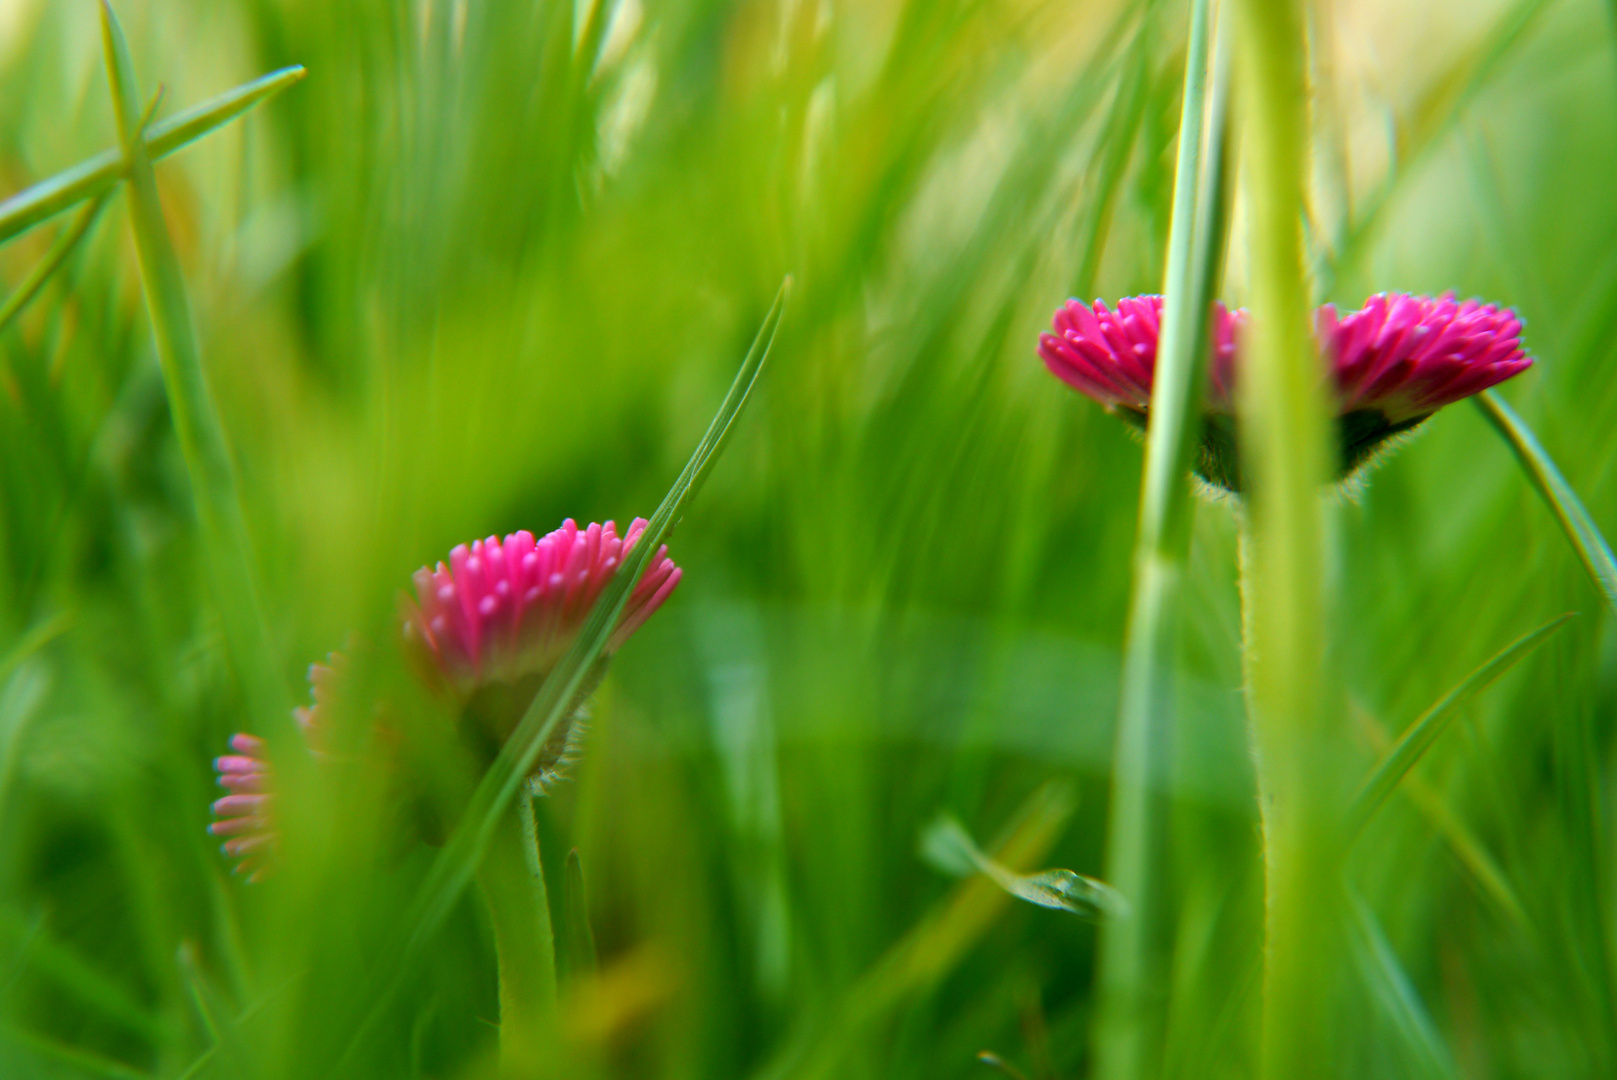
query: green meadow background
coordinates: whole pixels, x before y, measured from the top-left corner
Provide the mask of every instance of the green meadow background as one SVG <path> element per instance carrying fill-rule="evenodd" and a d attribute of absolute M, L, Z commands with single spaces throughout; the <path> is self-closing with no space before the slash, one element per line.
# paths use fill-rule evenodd
<path fill-rule="evenodd" d="M 723 460 L 668 542 L 686 576 L 670 603 L 622 649 L 597 697 L 586 759 L 539 811 L 557 918 L 580 926 L 562 861 L 577 848 L 600 966 L 566 963 L 558 1078 L 992 1078 L 987 1049 L 1031 1080 L 1087 1076 L 1097 926 L 948 878 L 918 854 L 923 829 L 946 809 L 985 845 L 1032 820 L 1036 864 L 1100 875 L 1142 451 L 1124 426 L 1047 375 L 1033 350 L 1059 302 L 1161 290 L 1188 19 L 1185 4 L 980 0 L 127 0 L 118 6 L 143 88 L 165 88 L 158 119 L 288 63 L 306 79 L 156 168 L 215 403 L 235 456 L 283 706 L 305 700 L 304 668 L 336 648 L 390 649 L 396 598 L 413 569 L 480 535 L 650 514 L 698 440 L 785 274 L 795 283 L 775 351 Z M 120 195 L 32 306 L 0 334 L 0 1074 L 9 1077 L 488 1077 L 496 1074 L 496 972 L 489 928 L 471 891 L 378 1010 L 400 923 L 435 853 L 337 791 L 293 813 L 281 872 L 246 885 L 207 834 L 215 757 L 235 730 L 255 731 L 290 758 L 299 739 L 285 710 L 251 710 L 228 660 Z M 1348 865 L 1359 931 L 1342 970 L 1340 1076 L 1597 1079 L 1617 1075 L 1616 625 L 1555 522 L 1481 413 L 1459 404 L 1440 414 L 1343 499 L 1334 571 L 1341 606 L 1335 653 L 1358 771 L 1415 717 L 1508 642 L 1563 611 L 1579 616 L 1469 707 L 1370 826 Z M 1617 523 L 1617 6 L 1590 0 L 1322 0 L 1310 8 L 1315 131 L 1309 236 L 1319 298 L 1352 308 L 1379 290 L 1471 294 L 1517 308 L 1536 365 L 1504 388 L 1606 531 Z M 1165 1074 L 1190 1078 L 1256 1075 L 1262 884 L 1242 703 L 1234 507 L 1198 506 L 1171 797 L 1174 943 Z M 118 143 L 91 0 L 0 2 L 0 194 L 8 195 Z M 7 290 L 40 259 L 65 217 L 0 247 Z M 1221 296 L 1246 297 L 1245 211 L 1238 193 Z"/>

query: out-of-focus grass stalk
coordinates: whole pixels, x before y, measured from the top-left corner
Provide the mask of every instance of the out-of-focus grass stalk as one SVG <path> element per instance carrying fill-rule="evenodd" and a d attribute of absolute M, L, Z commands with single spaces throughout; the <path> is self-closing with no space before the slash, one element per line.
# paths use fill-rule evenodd
<path fill-rule="evenodd" d="M 186 462 L 205 545 L 207 563 L 231 657 L 251 712 L 262 722 L 272 714 L 284 714 L 289 697 L 272 654 L 253 573 L 251 548 L 231 456 L 203 369 L 181 271 L 164 221 L 151 159 L 137 112 L 138 92 L 124 36 L 108 1 L 103 0 L 103 40 L 113 100 L 125 153 L 132 226 L 159 359 L 177 439 Z"/>
<path fill-rule="evenodd" d="M 1617 562 L 1609 545 L 1578 497 L 1527 425 L 1496 392 L 1488 389 L 1474 399 L 1479 407 L 1512 448 L 1533 484 L 1555 514 L 1591 579 L 1610 605 L 1617 610 Z"/>
<path fill-rule="evenodd" d="M 111 196 L 110 190 L 95 197 L 72 224 L 61 231 L 44 257 L 0 307 L 0 329 L 3 329 L 25 309 L 88 233 Z"/>
<path fill-rule="evenodd" d="M 1223 138 L 1228 64 L 1209 64 L 1213 12 L 1211 0 L 1197 0 L 1192 9 L 1167 260 L 1161 345 L 1154 376 L 1112 784 L 1106 879 L 1128 899 L 1133 914 L 1103 923 L 1099 975 L 1100 1006 L 1095 1029 L 1096 1075 L 1104 1080 L 1154 1076 L 1159 1070 L 1165 1023 L 1167 953 L 1173 932 L 1166 894 L 1166 777 L 1173 738 L 1174 678 L 1180 622 L 1180 592 L 1189 552 L 1194 503 L 1189 476 L 1201 425 L 1201 405 L 1207 380 L 1208 318 L 1222 238 L 1224 189 Z"/>
<path fill-rule="evenodd" d="M 547 1044 L 555 1038 L 557 991 L 554 937 L 531 794 L 525 791 L 517 797 L 517 804 L 501 816 L 477 874 L 495 933 L 499 980 L 501 1066 L 509 1075 L 525 1075 L 538 1067 Z"/>
<path fill-rule="evenodd" d="M 1310 332 L 1302 230 L 1308 138 L 1307 42 L 1301 3 L 1296 0 L 1235 0 L 1238 39 L 1236 50 L 1242 133 L 1242 184 L 1250 206 L 1252 325 L 1245 341 L 1239 389 L 1243 465 L 1250 480 L 1242 564 L 1247 691 L 1255 738 L 1265 866 L 1265 942 L 1262 1073 L 1271 1080 L 1293 1080 L 1318 1075 L 1327 1065 L 1326 1036 L 1332 912 L 1338 876 L 1332 850 L 1332 817 L 1339 812 L 1325 747 L 1334 713 L 1326 658 L 1328 441 L 1331 431 L 1320 361 Z"/>
<path fill-rule="evenodd" d="M 126 168 L 126 153 L 122 149 L 110 150 L 28 188 L 0 204 L 0 244 L 81 202 L 109 191 L 122 179 Z M 159 160 L 232 120 L 302 78 L 306 70 L 299 65 L 275 71 L 218 96 L 168 120 L 154 124 L 144 135 L 145 154 L 151 162 Z"/>

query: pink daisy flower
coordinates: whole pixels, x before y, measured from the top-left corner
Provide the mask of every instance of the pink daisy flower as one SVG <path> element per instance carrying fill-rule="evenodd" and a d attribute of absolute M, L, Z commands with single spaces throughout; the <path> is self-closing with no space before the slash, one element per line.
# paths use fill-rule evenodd
<path fill-rule="evenodd" d="M 648 524 L 637 518 L 620 539 L 612 522 L 580 528 L 570 518 L 558 529 L 538 539 L 524 531 L 458 546 L 435 569 L 423 568 L 414 575 L 418 599 L 404 601 L 403 630 L 407 645 L 434 687 L 450 696 L 459 718 L 459 732 L 488 759 L 498 752 L 545 677 L 574 640 L 592 606 Z M 230 793 L 215 802 L 212 834 L 226 838 L 224 853 L 240 860 L 236 871 L 259 881 L 277 846 L 274 773 L 261 738 L 238 733 L 229 744 L 235 753 L 216 759 L 219 781 Z M 577 755 L 584 731 L 584 702 L 602 675 L 609 656 L 665 602 L 683 576 L 663 546 L 649 563 L 627 601 L 601 662 L 588 676 L 571 715 L 543 749 L 530 780 L 540 792 L 562 777 Z M 311 665 L 312 706 L 294 711 L 311 752 L 321 756 L 325 729 L 347 660 L 333 652 L 328 665 Z M 423 836 L 443 832 L 432 810 L 416 807 Z M 399 798 L 404 801 L 420 797 L 397 759 Z M 392 743 L 399 737 L 379 722 L 376 732 Z"/>
<path fill-rule="evenodd" d="M 1437 299 L 1398 294 L 1372 296 L 1363 308 L 1340 318 L 1332 305 L 1324 305 L 1316 315 L 1316 336 L 1337 393 L 1339 416 L 1339 472 L 1345 478 L 1365 463 L 1387 439 L 1414 428 L 1443 406 L 1480 392 L 1526 369 L 1533 362 L 1520 345 L 1521 321 L 1512 311 L 1472 300 L 1461 303 L 1450 292 Z M 1142 428 L 1146 425 L 1160 327 L 1161 297 L 1147 296 L 1121 299 L 1114 313 L 1098 300 L 1093 308 L 1071 299 L 1054 314 L 1053 332 L 1041 335 L 1038 352 L 1053 375 Z M 1234 420 L 1234 387 L 1239 368 L 1239 335 L 1249 316 L 1244 310 L 1228 311 L 1220 304 L 1215 309 L 1212 328 L 1214 351 L 1207 395 L 1205 432 L 1195 468 L 1200 477 L 1232 491 L 1242 490 Z"/>
<path fill-rule="evenodd" d="M 1441 407 L 1477 393 L 1524 371 L 1533 363 L 1520 345 L 1522 322 L 1513 311 L 1471 299 L 1460 304 L 1452 291 L 1437 299 L 1385 293 L 1371 297 L 1361 309 L 1339 318 L 1334 305 L 1321 306 L 1316 317 L 1316 336 L 1332 365 L 1343 414 L 1366 409 L 1379 411 L 1392 425 L 1427 416 Z"/>
<path fill-rule="evenodd" d="M 445 684 L 461 704 L 461 733 L 491 761 L 515 727 L 546 675 L 571 645 L 592 606 L 649 523 L 637 517 L 621 539 L 612 521 L 580 529 L 572 519 L 540 539 L 525 531 L 456 546 L 448 562 L 415 572 L 417 600 L 404 602 L 404 632 L 433 681 Z M 586 725 L 586 703 L 613 652 L 666 601 L 681 580 L 682 571 L 668 558 L 665 544 L 649 562 L 631 593 L 600 662 L 585 678 L 566 722 L 560 725 L 540 754 L 529 781 L 541 792 L 563 777 L 580 752 Z"/>
<path fill-rule="evenodd" d="M 540 539 L 525 531 L 457 546 L 449 554 L 449 564 L 417 570 L 414 577 L 418 601 L 405 603 L 405 636 L 429 656 L 437 670 L 462 694 L 471 694 L 486 682 L 512 682 L 547 673 L 573 641 L 592 605 L 649 523 L 637 517 L 621 540 L 612 521 L 580 529 L 571 518 Z M 632 592 L 606 650 L 610 655 L 655 612 L 676 588 L 683 572 L 668 558 L 665 544 L 647 566 Z"/>
<path fill-rule="evenodd" d="M 1056 311 L 1053 320 L 1054 333 L 1041 334 L 1038 352 L 1053 375 L 1102 404 L 1143 415 L 1148 410 L 1157 353 L 1163 297 L 1155 294 L 1120 299 L 1114 312 L 1098 299 L 1092 308 L 1073 298 Z M 1233 371 L 1238 333 L 1248 316 L 1244 310 L 1230 312 L 1217 302 L 1212 327 L 1214 348 L 1208 390 L 1209 408 L 1232 410 Z"/>

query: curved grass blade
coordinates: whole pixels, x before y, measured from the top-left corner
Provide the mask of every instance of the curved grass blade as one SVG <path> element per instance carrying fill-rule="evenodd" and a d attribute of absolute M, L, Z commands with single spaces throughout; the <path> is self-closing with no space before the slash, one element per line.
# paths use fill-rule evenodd
<path fill-rule="evenodd" d="M 698 491 L 722 449 L 759 376 L 780 325 L 793 280 L 788 276 L 783 282 L 725 398 L 700 443 L 608 586 L 603 590 L 570 648 L 544 681 L 534 699 L 473 794 L 457 826 L 435 860 L 406 921 L 406 939 L 396 958 L 396 969 L 372 1003 L 342 1058 L 345 1063 L 357 1050 L 399 988 L 410 964 L 443 922 L 471 879 L 510 800 L 524 789 L 525 778 L 554 729 L 572 706 L 585 679 L 602 653 L 634 585 L 691 498 Z"/>
<path fill-rule="evenodd" d="M 1613 609 L 1617 611 L 1617 558 L 1582 503 L 1530 429 L 1500 396 L 1491 389 L 1474 398 L 1479 407 L 1510 445 L 1535 487 L 1556 515 L 1591 579 Z"/>
<path fill-rule="evenodd" d="M 1472 875 L 1480 891 L 1497 905 L 1500 912 L 1522 929 L 1531 930 L 1530 920 L 1505 873 L 1478 837 L 1438 794 L 1417 775 L 1406 774 L 1400 786 L 1405 796 L 1423 814 L 1436 833 L 1444 837 L 1458 860 Z M 1392 747 L 1392 739 L 1381 730 L 1378 722 L 1356 702 L 1353 709 L 1360 726 L 1378 754 L 1384 754 Z"/>
<path fill-rule="evenodd" d="M 1573 617 L 1571 612 L 1553 619 L 1513 642 L 1476 669 L 1411 725 L 1361 786 L 1351 805 L 1345 839 L 1354 838 L 1398 783 L 1442 733 L 1459 708 L 1486 688 Z"/>
<path fill-rule="evenodd" d="M 126 156 L 131 221 L 160 364 L 177 438 L 186 464 L 208 554 L 209 569 L 233 665 L 252 713 L 265 720 L 272 714 L 284 715 L 290 696 L 274 663 L 252 570 L 251 547 L 231 456 L 203 369 L 181 270 L 163 217 L 153 167 L 135 108 L 138 94 L 124 36 L 108 1 L 102 1 L 103 42 L 114 104 Z"/>
<path fill-rule="evenodd" d="M 125 173 L 125 153 L 120 149 L 107 151 L 31 187 L 0 203 L 0 244 L 8 241 L 57 214 L 113 188 Z M 160 123 L 152 125 L 145 138 L 146 155 L 153 161 L 160 160 L 239 116 L 299 80 L 307 73 L 301 65 L 277 70 L 227 92 Z"/>
<path fill-rule="evenodd" d="M 1168 846 L 1165 783 L 1172 751 L 1181 597 L 1193 521 L 1194 499 L 1189 477 L 1202 423 L 1201 407 L 1207 379 L 1208 317 L 1223 238 L 1225 191 L 1224 138 L 1228 91 L 1227 33 L 1215 49 L 1211 0 L 1199 0 L 1192 8 L 1167 259 L 1161 347 L 1154 374 L 1113 768 L 1113 790 L 1108 821 L 1105 876 L 1137 905 L 1134 918 L 1107 923 L 1099 941 L 1098 1007 L 1094 1032 L 1097 1077 L 1120 1080 L 1152 1074 L 1160 1050 L 1171 931 L 1163 898 Z"/>
<path fill-rule="evenodd" d="M 74 222 L 60 233 L 43 259 L 0 307 L 0 330 L 2 330 L 26 308 L 89 232 L 110 199 L 112 192 L 110 188 L 93 198 Z"/>
<path fill-rule="evenodd" d="M 921 846 L 923 857 L 936 868 L 955 877 L 980 872 L 1009 894 L 1034 905 L 1073 913 L 1086 918 L 1127 918 L 1130 907 L 1122 895 L 1105 883 L 1064 869 L 1046 870 L 1031 874 L 1016 873 L 985 855 L 957 819 L 944 813 L 923 832 Z"/>

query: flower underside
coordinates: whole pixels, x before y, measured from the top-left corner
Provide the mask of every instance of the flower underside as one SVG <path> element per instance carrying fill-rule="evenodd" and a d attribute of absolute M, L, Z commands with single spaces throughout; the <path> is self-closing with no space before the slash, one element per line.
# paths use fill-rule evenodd
<path fill-rule="evenodd" d="M 1390 440 L 1417 427 L 1442 407 L 1508 379 L 1532 364 L 1520 344 L 1521 321 L 1512 311 L 1474 300 L 1458 302 L 1452 293 L 1436 299 L 1398 294 L 1375 295 L 1361 309 L 1339 317 L 1333 305 L 1324 305 L 1316 315 L 1316 336 L 1337 404 L 1338 478 L 1346 478 L 1365 465 Z M 1093 307 L 1072 299 L 1055 313 L 1051 333 L 1042 334 L 1038 351 L 1051 373 L 1142 430 L 1147 424 L 1161 320 L 1161 296 L 1124 297 L 1113 311 L 1098 300 Z M 1234 403 L 1246 312 L 1214 304 L 1209 327 L 1211 358 L 1204 409 L 1204 430 L 1194 468 L 1200 478 L 1234 493 L 1244 490 Z"/>

